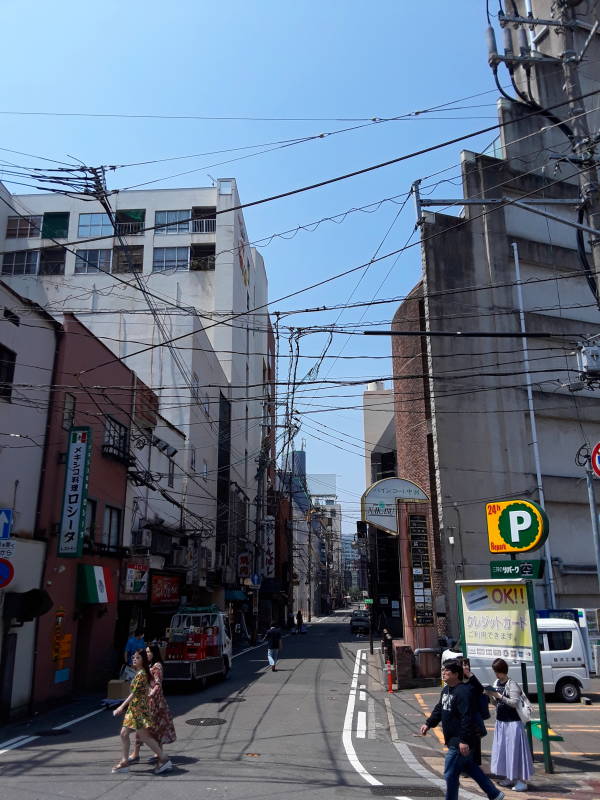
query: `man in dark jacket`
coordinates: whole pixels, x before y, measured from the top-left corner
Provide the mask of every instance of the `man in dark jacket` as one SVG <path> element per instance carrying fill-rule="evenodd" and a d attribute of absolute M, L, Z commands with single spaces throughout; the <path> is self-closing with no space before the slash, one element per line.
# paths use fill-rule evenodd
<path fill-rule="evenodd" d="M 272 671 L 275 673 L 280 651 L 282 644 L 282 634 L 280 628 L 272 621 L 270 626 L 263 637 L 263 641 L 267 640 L 268 646 L 267 654 L 268 656 L 268 661 Z"/>
<path fill-rule="evenodd" d="M 463 675 L 462 667 L 458 662 L 452 661 L 444 664 L 442 677 L 446 684 L 441 693 L 440 699 L 429 717 L 419 730 L 424 736 L 429 729 L 435 727 L 441 722 L 445 743 L 448 748 L 445 760 L 444 775 L 446 783 L 446 800 L 458 800 L 460 773 L 466 773 L 475 781 L 490 800 L 502 800 L 505 796 L 482 771 L 472 758 L 471 750 L 476 744 L 477 735 L 472 690 L 468 685 L 462 683 Z"/>

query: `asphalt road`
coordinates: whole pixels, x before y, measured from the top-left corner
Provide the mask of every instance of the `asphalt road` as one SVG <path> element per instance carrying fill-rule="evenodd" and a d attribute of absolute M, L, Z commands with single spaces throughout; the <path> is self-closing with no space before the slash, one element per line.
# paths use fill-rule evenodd
<path fill-rule="evenodd" d="M 314 621 L 305 635 L 286 637 L 278 670 L 274 674 L 266 665 L 266 647 L 262 645 L 237 654 L 230 678 L 201 690 L 168 693 L 179 739 L 167 748 L 174 764 L 173 772 L 155 777 L 146 763 L 133 766 L 128 774 L 111 775 L 110 769 L 119 760 L 119 723 L 91 697 L 27 723 L 9 726 L 0 733 L 0 800 L 92 800 L 208 798 L 212 800 L 281 800 L 364 798 L 380 795 L 412 800 L 443 797 L 442 748 L 432 732 L 425 738 L 415 735 L 426 711 L 436 701 L 437 690 L 419 690 L 388 695 L 383 689 L 379 655 L 369 656 L 367 639 L 350 636 L 347 614 Z M 598 730 L 594 706 L 563 707 L 550 717 L 556 729 L 569 729 L 569 740 L 564 753 L 600 750 L 597 745 L 590 749 L 589 730 Z M 554 775 L 551 782 L 528 798 L 565 796 Z M 575 800 L 600 796 L 577 793 L 576 774 L 565 776 L 571 787 L 565 791 Z M 565 757 L 589 773 L 600 760 Z M 460 795 L 467 800 L 483 796 L 470 787 Z"/>

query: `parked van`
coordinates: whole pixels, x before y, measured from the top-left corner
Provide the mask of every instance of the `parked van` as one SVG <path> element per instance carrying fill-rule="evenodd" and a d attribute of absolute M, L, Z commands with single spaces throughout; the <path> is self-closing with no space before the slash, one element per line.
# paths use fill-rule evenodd
<path fill-rule="evenodd" d="M 556 698 L 571 703 L 578 702 L 582 692 L 590 689 L 590 678 L 587 654 L 582 635 L 577 623 L 571 620 L 556 618 L 539 618 L 537 622 L 544 689 L 545 694 L 555 694 Z M 491 667 L 494 657 L 469 656 L 471 668 L 483 685 L 494 683 L 495 675 Z M 520 662 L 511 662 L 508 657 L 503 656 L 509 665 L 509 675 L 518 682 L 522 683 Z M 529 693 L 534 695 L 536 686 L 534 664 L 527 664 L 527 676 Z M 447 649 L 442 653 L 442 663 L 462 655 L 461 649 Z M 455 647 L 460 648 L 460 643 Z"/>

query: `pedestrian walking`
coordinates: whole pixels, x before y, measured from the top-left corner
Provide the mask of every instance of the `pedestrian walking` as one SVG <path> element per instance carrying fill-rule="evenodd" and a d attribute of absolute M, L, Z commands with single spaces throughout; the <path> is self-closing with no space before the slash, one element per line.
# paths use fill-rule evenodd
<path fill-rule="evenodd" d="M 263 641 L 267 641 L 268 645 L 267 655 L 269 664 L 273 672 L 277 671 L 276 667 L 279 657 L 280 650 L 282 649 L 282 634 L 280 628 L 272 621 L 270 626 L 263 637 Z"/>
<path fill-rule="evenodd" d="M 471 672 L 469 659 L 465 658 L 457 659 L 463 668 L 463 683 L 470 687 L 472 695 L 473 709 L 475 725 L 476 741 L 472 749 L 472 757 L 476 764 L 481 765 L 482 761 L 481 756 L 481 739 L 488 734 L 484 722 L 485 719 L 489 719 L 490 715 L 489 708 L 489 700 L 479 679 Z"/>
<path fill-rule="evenodd" d="M 145 649 L 139 649 L 132 655 L 132 666 L 137 672 L 131 683 L 131 691 L 129 695 L 113 712 L 115 718 L 126 711 L 120 735 L 122 748 L 122 759 L 112 769 L 112 773 L 125 773 L 129 771 L 130 735 L 134 731 L 140 738 L 157 756 L 157 765 L 153 773 L 158 774 L 171 770 L 173 765 L 169 759 L 165 757 L 161 746 L 151 735 L 152 720 L 149 709 L 148 694 L 151 677 L 147 655 Z"/>
<path fill-rule="evenodd" d="M 296 615 L 296 632 L 299 634 L 303 633 L 302 632 L 303 622 L 303 618 L 302 611 L 299 609 Z"/>
<path fill-rule="evenodd" d="M 384 660 L 389 661 L 393 665 L 394 661 L 393 642 L 393 638 L 387 628 L 384 628 L 382 632 L 381 648 Z"/>
<path fill-rule="evenodd" d="M 162 686 L 164 674 L 163 662 L 158 645 L 153 644 L 145 648 L 150 668 L 151 678 L 148 702 L 152 725 L 150 729 L 151 736 L 163 747 L 177 740 L 172 715 L 164 695 Z M 142 740 L 136 732 L 134 748 L 128 759 L 129 763 L 137 763 L 140 759 L 140 749 L 142 745 Z M 150 758 L 151 762 L 155 760 L 155 756 Z"/>
<path fill-rule="evenodd" d="M 130 636 L 125 646 L 124 655 L 124 663 L 128 666 L 132 666 L 132 656 L 136 651 L 145 647 L 143 632 L 141 629 L 136 629 L 135 633 Z"/>
<path fill-rule="evenodd" d="M 496 707 L 496 720 L 491 759 L 491 770 L 496 775 L 505 777 L 498 782 L 503 786 L 512 786 L 513 791 L 523 792 L 528 790 L 527 782 L 534 770 L 532 758 L 524 726 L 516 710 L 522 693 L 520 685 L 508 676 L 508 665 L 504 659 L 498 658 L 493 661 L 492 666 L 496 679 L 493 685 L 495 691 L 488 691 L 492 702 Z"/>
<path fill-rule="evenodd" d="M 505 796 L 473 760 L 472 749 L 476 743 L 475 723 L 471 688 L 463 683 L 463 668 L 457 661 L 449 661 L 444 664 L 442 675 L 445 685 L 441 693 L 440 698 L 429 717 L 419 730 L 424 736 L 430 728 L 435 728 L 441 721 L 445 744 L 449 748 L 445 758 L 444 775 L 446 783 L 446 800 L 458 800 L 461 773 L 466 773 L 475 781 L 490 800 L 504 800 Z"/>

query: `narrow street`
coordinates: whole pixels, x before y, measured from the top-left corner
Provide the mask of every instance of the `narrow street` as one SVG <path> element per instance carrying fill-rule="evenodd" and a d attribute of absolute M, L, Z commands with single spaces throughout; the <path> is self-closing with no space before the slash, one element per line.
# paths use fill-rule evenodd
<path fill-rule="evenodd" d="M 306 635 L 286 637 L 278 670 L 274 673 L 267 668 L 264 644 L 238 654 L 229 680 L 189 694 L 178 688 L 168 696 L 175 717 L 178 741 L 169 747 L 175 769 L 164 776 L 154 776 L 144 759 L 125 775 L 111 775 L 110 768 L 118 760 L 119 724 L 107 710 L 98 710 L 97 702 L 63 708 L 30 723 L 6 727 L 0 745 L 0 799 L 5 800 L 32 800 L 122 798 L 187 798 L 203 794 L 215 800 L 293 797 L 332 798 L 380 795 L 408 800 L 424 797 L 443 797 L 441 744 L 432 732 L 426 739 L 416 735 L 418 726 L 439 695 L 435 689 L 386 694 L 382 685 L 378 654 L 368 657 L 368 639 L 349 635 L 348 614 L 340 611 L 335 616 L 313 620 Z M 590 744 L 598 728 L 596 707 L 552 705 L 557 727 L 562 724 L 570 741 L 557 752 L 557 776 L 544 776 L 538 759 L 529 800 L 569 795 L 576 800 L 597 797 L 598 754 Z M 483 795 L 463 789 L 460 796 L 470 800 Z M 592 780 L 591 794 L 584 787 Z M 507 790 L 507 798 L 519 796 Z"/>

